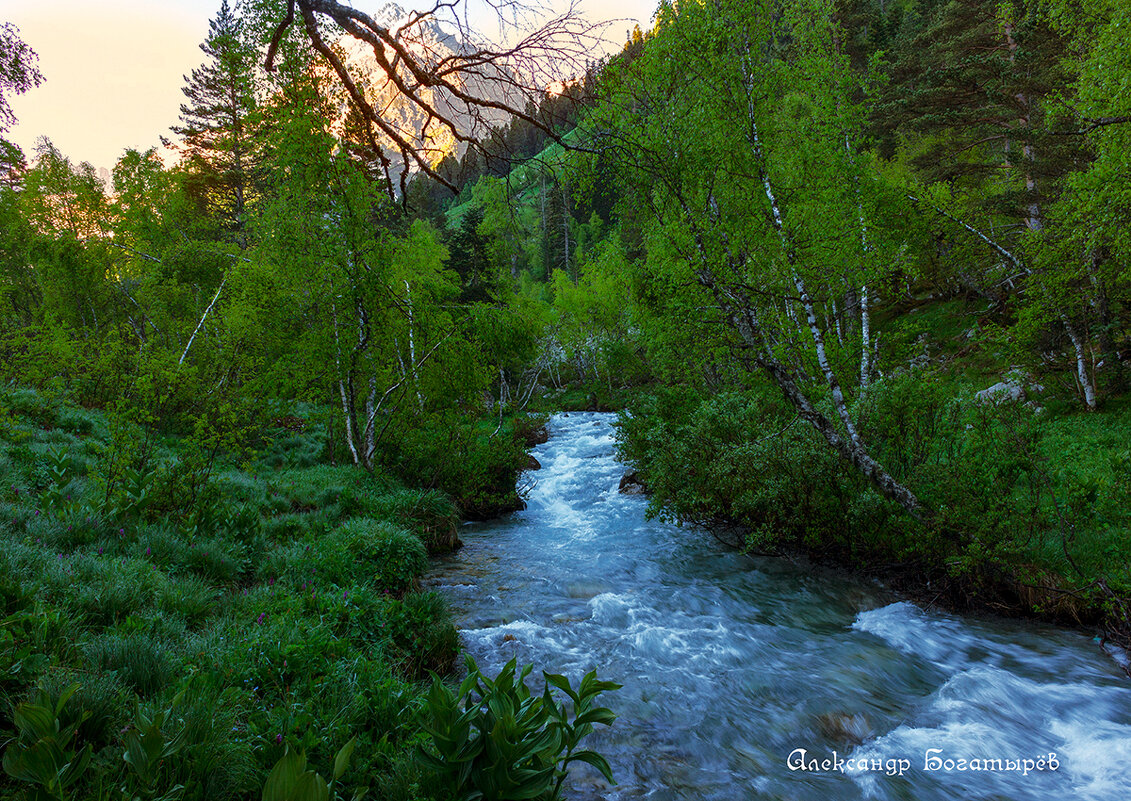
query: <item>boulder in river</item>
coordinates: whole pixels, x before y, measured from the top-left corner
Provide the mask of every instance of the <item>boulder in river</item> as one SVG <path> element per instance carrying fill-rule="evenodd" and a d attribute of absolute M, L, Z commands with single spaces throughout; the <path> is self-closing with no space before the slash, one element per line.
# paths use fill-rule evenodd
<path fill-rule="evenodd" d="M 874 736 L 870 725 L 866 716 L 861 713 L 836 712 L 823 714 L 817 717 L 818 728 L 826 738 L 843 743 L 854 745 L 861 745 Z"/>
<path fill-rule="evenodd" d="M 541 463 L 531 454 L 527 454 L 523 470 L 536 471 L 541 469 L 542 467 Z"/>
<path fill-rule="evenodd" d="M 620 481 L 618 491 L 623 494 L 632 495 L 646 494 L 646 489 L 639 477 L 637 471 L 633 470 L 626 473 Z"/>

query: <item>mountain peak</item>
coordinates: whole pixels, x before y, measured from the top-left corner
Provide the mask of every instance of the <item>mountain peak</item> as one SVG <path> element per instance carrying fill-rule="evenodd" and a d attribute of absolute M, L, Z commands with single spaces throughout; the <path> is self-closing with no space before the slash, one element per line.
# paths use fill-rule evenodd
<path fill-rule="evenodd" d="M 408 16 L 408 12 L 402 7 L 394 2 L 388 2 L 377 11 L 374 17 L 377 21 L 389 26 L 402 20 Z"/>

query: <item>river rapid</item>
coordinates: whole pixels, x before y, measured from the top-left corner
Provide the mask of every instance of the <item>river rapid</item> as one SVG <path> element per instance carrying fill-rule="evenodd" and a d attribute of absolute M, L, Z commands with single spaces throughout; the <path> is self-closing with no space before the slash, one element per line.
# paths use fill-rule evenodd
<path fill-rule="evenodd" d="M 1081 634 L 1029 623 L 978 620 L 927 612 L 893 598 L 882 587 L 785 560 L 753 558 L 730 551 L 704 533 L 645 518 L 646 499 L 616 491 L 625 467 L 614 459 L 613 414 L 572 413 L 552 418 L 550 440 L 533 451 L 544 468 L 525 476 L 535 481 L 527 509 L 491 523 L 464 526 L 464 547 L 438 564 L 429 581 L 449 599 L 467 649 L 490 674 L 512 657 L 576 679 L 591 669 L 625 687 L 602 698 L 620 716 L 611 728 L 599 727 L 586 743 L 609 757 L 617 784 L 612 787 L 585 765 L 574 772 L 570 799 L 790 799 L 794 801 L 841 799 L 1086 799 L 1131 800 L 1131 681 L 1093 642 Z"/>

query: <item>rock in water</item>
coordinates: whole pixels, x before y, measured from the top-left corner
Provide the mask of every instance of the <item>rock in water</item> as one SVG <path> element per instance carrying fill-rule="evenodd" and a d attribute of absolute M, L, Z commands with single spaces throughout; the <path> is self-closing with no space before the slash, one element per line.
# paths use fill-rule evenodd
<path fill-rule="evenodd" d="M 626 473 L 622 478 L 619 484 L 618 491 L 623 494 L 633 495 L 646 494 L 646 489 L 638 475 L 637 471 L 633 470 Z"/>

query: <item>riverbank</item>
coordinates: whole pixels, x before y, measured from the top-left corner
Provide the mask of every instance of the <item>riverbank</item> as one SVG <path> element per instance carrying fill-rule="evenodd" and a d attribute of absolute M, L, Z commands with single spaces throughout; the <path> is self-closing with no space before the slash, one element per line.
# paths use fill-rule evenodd
<path fill-rule="evenodd" d="M 734 546 L 755 552 L 798 553 L 881 579 L 920 601 L 963 612 L 986 612 L 1074 626 L 1126 648 L 1131 645 L 1131 543 L 1127 539 L 1131 513 L 1122 490 L 1128 478 L 1119 454 L 1131 429 L 1126 416 L 1041 416 L 1021 405 L 957 403 L 924 410 L 913 380 L 902 378 L 874 388 L 862 413 L 862 433 L 882 462 L 926 501 L 931 514 L 917 520 L 881 497 L 767 392 L 725 393 L 707 398 L 672 390 L 642 396 L 621 421 L 619 451 L 652 492 L 650 513 L 730 531 Z"/>
<path fill-rule="evenodd" d="M 317 409 L 302 409 L 253 429 L 221 428 L 202 418 L 193 432 L 171 433 L 141 424 L 130 411 L 88 409 L 29 389 L 6 389 L 0 395 L 0 735 L 16 771 L 33 744 L 30 732 L 17 733 L 14 709 L 25 702 L 38 706 L 71 737 L 59 745 L 64 758 L 81 763 L 68 787 L 75 797 L 95 797 L 99 787 L 122 787 L 147 798 L 181 785 L 180 798 L 212 801 L 259 798 L 268 772 L 289 749 L 304 752 L 311 768 L 329 777 L 340 748 L 355 739 L 343 786 L 366 786 L 389 801 L 427 798 L 427 782 L 413 754 L 424 733 L 415 711 L 426 702 L 429 672 L 450 673 L 461 645 L 443 597 L 420 586 L 431 556 L 457 548 L 460 517 L 515 505 L 515 475 L 524 446 L 513 426 L 491 439 L 445 439 L 445 457 L 427 475 L 459 494 L 463 507 L 445 492 L 408 485 L 389 471 L 334 464 L 327 423 Z M 122 760 L 132 736 L 144 733 L 164 751 L 159 765 Z M 426 462 L 431 451 L 407 443 L 397 455 L 401 465 Z M 27 783 L 0 773 L 0 797 L 12 797 Z"/>

